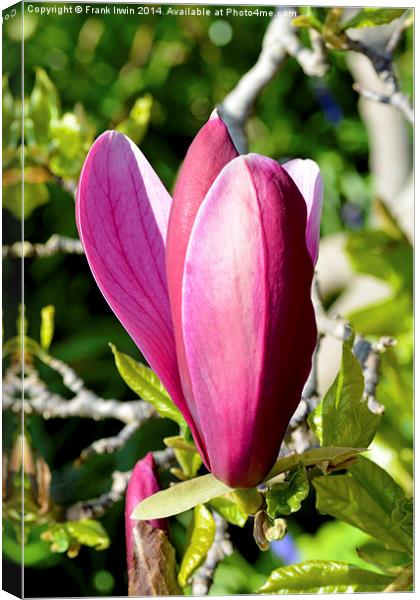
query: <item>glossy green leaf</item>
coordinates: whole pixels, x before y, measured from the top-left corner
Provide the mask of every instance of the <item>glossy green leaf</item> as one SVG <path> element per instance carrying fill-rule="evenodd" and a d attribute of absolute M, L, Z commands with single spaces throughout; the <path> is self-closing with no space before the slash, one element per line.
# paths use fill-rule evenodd
<path fill-rule="evenodd" d="M 210 505 L 223 517 L 230 523 L 237 526 L 242 527 L 244 526 L 248 519 L 248 514 L 242 510 L 234 499 L 233 493 L 229 493 L 225 495 L 211 500 Z"/>
<path fill-rule="evenodd" d="M 299 15 L 292 20 L 292 26 L 300 28 L 311 28 L 315 29 L 320 32 L 322 31 L 322 25 L 314 16 L 310 15 Z"/>
<path fill-rule="evenodd" d="M 86 520 L 74 521 L 70 521 L 66 523 L 67 528 L 71 536 L 79 543 L 86 546 L 93 547 L 97 550 L 103 550 L 109 547 L 110 541 L 106 532 L 102 525 L 97 521 L 90 519 L 84 519 Z"/>
<path fill-rule="evenodd" d="M 316 506 L 319 511 L 344 521 L 362 530 L 384 544 L 388 549 L 411 551 L 411 541 L 401 528 L 393 523 L 390 516 L 370 495 L 367 490 L 350 475 L 345 475 L 325 476 L 314 478 L 313 483 L 316 490 Z"/>
<path fill-rule="evenodd" d="M 309 492 L 309 485 L 306 473 L 306 469 L 301 465 L 291 471 L 286 481 L 275 484 L 267 490 L 266 497 L 267 507 L 267 511 L 270 517 L 275 518 L 291 514 L 299 510 L 302 502 L 307 496 Z"/>
<path fill-rule="evenodd" d="M 216 527 L 214 519 L 210 511 L 203 505 L 197 505 L 194 510 L 192 520 L 188 545 L 182 560 L 178 576 L 179 583 L 182 587 L 186 586 L 189 579 L 195 571 L 204 561 L 214 541 Z"/>
<path fill-rule="evenodd" d="M 404 332 L 411 330 L 413 322 L 413 304 L 409 293 L 400 292 L 382 302 L 374 303 L 347 314 L 346 317 L 348 318 L 355 330 L 365 335 L 386 336 L 397 336 Z"/>
<path fill-rule="evenodd" d="M 132 519 L 147 520 L 168 517 L 188 510 L 199 504 L 204 504 L 212 499 L 223 495 L 233 490 L 224 484 L 216 479 L 213 475 L 209 474 L 197 478 L 176 484 L 149 497 L 144 500 L 137 505 L 132 514 Z"/>
<path fill-rule="evenodd" d="M 297 593 L 334 593 L 345 592 L 382 591 L 392 581 L 391 577 L 365 570 L 344 562 L 315 560 L 276 569 L 272 572 L 267 581 L 260 589 L 260 593 L 292 594 Z"/>
<path fill-rule="evenodd" d="M 114 355 L 116 366 L 122 378 L 128 386 L 139 396 L 143 399 L 152 404 L 160 416 L 168 418 L 176 422 L 182 429 L 186 429 L 186 423 L 182 415 L 172 401 L 169 395 L 157 376 L 151 369 L 127 355 L 121 352 L 112 344 L 109 344 Z"/>
<path fill-rule="evenodd" d="M 368 447 L 375 435 L 382 416 L 372 413 L 368 407 L 367 400 L 363 399 L 364 381 L 361 366 L 352 352 L 353 339 L 343 342 L 342 358 L 339 372 L 334 382 L 321 402 L 309 418 L 311 427 L 323 446 L 343 446 Z"/>
<path fill-rule="evenodd" d="M 390 550 L 375 542 L 367 542 L 367 543 L 356 549 L 358 556 L 365 561 L 382 570 L 393 572 L 397 572 L 401 567 L 410 563 L 411 561 L 409 554 L 400 551 Z"/>
<path fill-rule="evenodd" d="M 40 337 L 41 345 L 45 350 L 49 349 L 53 338 L 54 332 L 54 326 L 55 308 L 52 304 L 41 308 L 41 320 Z"/>
<path fill-rule="evenodd" d="M 400 17 L 404 13 L 406 9 L 392 8 L 371 8 L 367 7 L 361 9 L 358 13 L 343 25 L 341 29 L 371 27 L 387 24 Z"/>

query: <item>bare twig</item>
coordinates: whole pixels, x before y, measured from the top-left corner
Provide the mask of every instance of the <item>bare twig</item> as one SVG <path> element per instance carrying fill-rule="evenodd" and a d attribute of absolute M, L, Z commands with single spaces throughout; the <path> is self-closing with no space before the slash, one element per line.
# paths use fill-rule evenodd
<path fill-rule="evenodd" d="M 247 144 L 245 130 L 245 124 L 260 93 L 275 76 L 281 67 L 288 55 L 295 57 L 307 75 L 314 76 L 324 76 L 328 68 L 322 40 L 317 36 L 312 36 L 313 49 L 306 48 L 301 44 L 289 17 L 279 12 L 270 22 L 263 39 L 261 52 L 255 64 L 240 80 L 236 86 L 226 97 L 218 109 L 221 116 L 226 123 L 239 153 L 246 153 Z"/>
<path fill-rule="evenodd" d="M 414 113 L 411 101 L 400 89 L 398 80 L 394 70 L 393 59 L 393 52 L 400 39 L 405 27 L 401 30 L 397 29 L 391 37 L 385 50 L 380 49 L 370 46 L 359 40 L 354 40 L 347 35 L 345 48 L 362 54 L 369 59 L 380 80 L 386 84 L 387 90 L 384 94 L 368 89 L 356 84 L 352 87 L 357 91 L 365 98 L 396 107 L 412 125 L 414 121 Z"/>
<path fill-rule="evenodd" d="M 133 470 L 124 472 L 116 471 L 112 474 L 112 485 L 110 491 L 103 494 L 97 498 L 78 502 L 67 508 L 66 515 L 66 520 L 77 520 L 101 517 L 106 511 L 109 508 L 117 502 L 123 499 L 130 478 Z M 174 457 L 174 453 L 172 449 L 168 448 L 164 450 L 153 452 L 154 461 L 158 467 L 167 468 L 172 464 Z"/>
<path fill-rule="evenodd" d="M 84 251 L 82 246 L 80 240 L 56 234 L 53 234 L 45 244 L 37 243 L 34 244 L 27 241 L 19 241 L 9 246 L 2 246 L 2 254 L 3 258 L 9 257 L 18 258 L 48 257 L 58 253 L 83 255 Z"/>
<path fill-rule="evenodd" d="M 316 276 L 314 278 L 312 290 L 312 299 L 315 311 L 318 330 L 319 335 L 330 335 L 340 340 L 347 340 L 351 334 L 351 328 L 348 321 L 338 316 L 331 317 L 326 314 L 320 295 L 318 282 Z"/>
<path fill-rule="evenodd" d="M 353 350 L 362 367 L 364 379 L 364 398 L 367 399 L 370 410 L 376 414 L 383 414 L 384 410 L 384 406 L 376 401 L 376 388 L 379 382 L 380 354 L 384 352 L 386 348 L 395 345 L 395 340 L 390 337 L 381 337 L 378 342 L 371 342 L 359 335 L 355 339 Z"/>
<path fill-rule="evenodd" d="M 216 529 L 214 541 L 208 553 L 205 561 L 201 568 L 196 572 L 192 579 L 192 596 L 198 596 L 207 595 L 212 584 L 215 571 L 219 563 L 227 556 L 233 553 L 233 548 L 227 533 L 227 523 L 219 514 L 213 511 L 213 515 L 216 525 Z"/>
<path fill-rule="evenodd" d="M 155 409 L 144 400 L 137 400 L 120 402 L 113 399 L 102 399 L 93 392 L 83 387 L 83 382 L 77 378 L 76 383 L 81 382 L 82 386 L 70 400 L 50 391 L 34 370 L 24 377 L 23 382 L 24 400 L 21 399 L 22 385 L 22 379 L 10 369 L 5 374 L 3 385 L 3 410 L 9 409 L 15 412 L 19 412 L 23 409 L 26 414 L 35 413 L 41 414 L 45 419 L 77 417 L 90 418 L 97 420 L 112 418 L 127 424 L 135 422 L 141 423 L 156 415 Z M 75 381 L 70 381 L 71 385 L 75 388 Z"/>
<path fill-rule="evenodd" d="M 124 426 L 117 435 L 110 437 L 100 439 L 95 441 L 82 451 L 76 462 L 79 464 L 84 462 L 93 455 L 100 454 L 110 454 L 122 448 L 126 443 L 138 430 L 141 424 L 139 421 L 134 421 Z"/>

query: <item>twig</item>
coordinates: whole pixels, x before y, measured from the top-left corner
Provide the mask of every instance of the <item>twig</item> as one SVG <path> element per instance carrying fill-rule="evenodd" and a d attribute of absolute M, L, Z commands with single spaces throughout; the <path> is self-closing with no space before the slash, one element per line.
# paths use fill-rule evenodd
<path fill-rule="evenodd" d="M 117 502 L 123 499 L 127 485 L 132 473 L 132 469 L 124 472 L 116 471 L 112 474 L 112 483 L 111 490 L 103 494 L 97 498 L 78 502 L 67 508 L 66 515 L 66 520 L 78 520 L 90 518 L 97 518 L 102 516 L 106 511 L 109 508 Z M 152 452 L 156 465 L 162 468 L 167 468 L 172 462 L 174 457 L 174 453 L 172 449 L 168 448 L 164 450 Z"/>
<path fill-rule="evenodd" d="M 357 334 L 353 348 L 354 353 L 362 367 L 364 379 L 364 398 L 367 399 L 370 410 L 376 414 L 383 414 L 384 410 L 384 406 L 376 401 L 376 388 L 379 382 L 380 354 L 384 352 L 386 348 L 395 345 L 395 340 L 390 337 L 381 337 L 378 342 L 370 342 L 361 336 Z"/>
<path fill-rule="evenodd" d="M 371 61 L 372 65 L 380 80 L 386 84 L 388 91 L 385 93 L 380 93 L 363 87 L 358 84 L 354 84 L 353 88 L 361 94 L 365 98 L 396 107 L 410 123 L 414 123 L 414 113 L 410 98 L 400 91 L 399 83 L 394 70 L 393 61 L 393 52 L 402 34 L 402 31 L 395 34 L 395 39 L 392 35 L 385 50 L 381 50 L 367 45 L 359 40 L 354 40 L 346 35 L 346 43 L 344 49 L 351 50 L 363 54 Z"/>
<path fill-rule="evenodd" d="M 19 241 L 9 246 L 6 245 L 2 247 L 2 254 L 3 258 L 9 257 L 18 258 L 48 257 L 58 253 L 83 255 L 84 251 L 82 246 L 80 240 L 65 236 L 64 237 L 54 233 L 45 244 L 39 243 L 33 243 L 26 241 L 21 242 Z"/>
<path fill-rule="evenodd" d="M 279 12 L 270 22 L 263 39 L 261 52 L 255 64 L 240 80 L 236 86 L 226 97 L 218 109 L 219 113 L 227 125 L 239 153 L 245 153 L 247 148 L 246 134 L 244 128 L 247 120 L 260 93 L 275 76 L 281 67 L 288 55 L 295 57 L 307 75 L 314 76 L 323 76 L 328 68 L 322 40 L 316 36 L 312 37 L 313 49 L 306 48 L 301 44 L 289 17 L 285 16 Z"/>
<path fill-rule="evenodd" d="M 100 454 L 110 454 L 122 448 L 129 439 L 137 432 L 141 425 L 140 421 L 134 421 L 124 426 L 117 435 L 97 440 L 91 444 L 81 452 L 80 456 L 76 461 L 77 465 L 84 462 L 93 455 Z"/>
<path fill-rule="evenodd" d="M 347 320 L 337 316 L 330 317 L 326 313 L 320 296 L 318 280 L 315 275 L 312 288 L 312 299 L 315 311 L 318 330 L 319 335 L 330 335 L 340 340 L 347 340 L 351 334 L 351 328 Z"/>
<path fill-rule="evenodd" d="M 192 579 L 192 596 L 198 596 L 207 595 L 212 584 L 215 571 L 220 561 L 233 552 L 232 544 L 228 537 L 227 530 L 227 523 L 219 514 L 213 511 L 213 515 L 216 525 L 215 539 L 208 553 L 205 561 L 201 568 L 196 572 Z"/>
<path fill-rule="evenodd" d="M 127 424 L 135 422 L 141 423 L 156 415 L 155 409 L 144 400 L 137 400 L 120 402 L 113 399 L 102 399 L 93 392 L 83 387 L 69 400 L 49 390 L 44 382 L 40 380 L 35 370 L 31 370 L 29 374 L 23 380 L 24 401 L 21 400 L 22 386 L 22 379 L 11 370 L 7 370 L 3 383 L 3 410 L 9 409 L 15 412 L 19 412 L 23 409 L 26 414 L 35 413 L 41 414 L 45 419 L 77 417 L 90 418 L 97 420 L 112 418 Z M 76 379 L 77 383 L 82 380 Z"/>

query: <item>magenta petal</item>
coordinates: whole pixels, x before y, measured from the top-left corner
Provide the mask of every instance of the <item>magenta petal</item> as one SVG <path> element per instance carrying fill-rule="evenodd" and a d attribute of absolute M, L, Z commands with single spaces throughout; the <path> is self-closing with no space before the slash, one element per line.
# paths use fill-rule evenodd
<path fill-rule="evenodd" d="M 200 427 L 191 397 L 191 390 L 182 339 L 181 318 L 182 279 L 186 250 L 192 227 L 198 210 L 209 188 L 224 166 L 238 155 L 225 124 L 214 111 L 208 122 L 204 125 L 194 139 L 189 149 L 179 174 L 176 185 L 170 214 L 167 239 L 166 260 L 168 284 L 175 335 L 179 367 L 184 393 L 198 430 Z M 200 440 L 198 431 L 193 431 L 195 439 L 205 464 L 207 464 L 205 449 Z"/>
<path fill-rule="evenodd" d="M 320 232 L 320 225 L 322 209 L 323 191 L 323 182 L 319 167 L 315 161 L 308 159 L 304 160 L 300 159 L 294 159 L 282 165 L 291 177 L 303 196 L 307 205 L 307 225 L 306 236 L 307 246 L 314 265 L 317 261 Z"/>
<path fill-rule="evenodd" d="M 306 206 L 301 194 L 285 171 L 273 160 L 256 155 L 235 158 L 223 170 L 211 188 L 198 212 L 192 231 L 185 262 L 182 313 L 184 342 L 196 411 L 200 422 L 211 470 L 216 477 L 233 487 L 249 487 L 261 482 L 274 463 L 287 425 L 300 400 L 302 389 L 309 373 L 316 339 L 316 326 L 310 294 L 313 266 L 306 248 Z"/>
<path fill-rule="evenodd" d="M 136 522 L 130 518 L 131 515 L 136 506 L 144 499 L 160 491 L 160 487 L 156 472 L 156 467 L 152 453 L 148 453 L 145 457 L 137 462 L 134 468 L 127 486 L 125 505 L 125 527 L 128 569 L 130 569 L 132 559 L 133 537 L 132 531 L 135 526 Z M 157 519 L 149 521 L 152 527 L 161 529 L 168 533 L 169 529 L 167 519 Z"/>
<path fill-rule="evenodd" d="M 138 148 L 121 133 L 108 131 L 101 135 L 94 143 L 86 159 L 79 182 L 76 209 L 79 234 L 92 272 L 101 291 L 112 309 L 140 349 L 152 368 L 160 378 L 174 401 L 191 422 L 182 392 L 177 365 L 174 337 L 170 311 L 165 272 L 165 242 L 171 198 L 156 174 Z"/>

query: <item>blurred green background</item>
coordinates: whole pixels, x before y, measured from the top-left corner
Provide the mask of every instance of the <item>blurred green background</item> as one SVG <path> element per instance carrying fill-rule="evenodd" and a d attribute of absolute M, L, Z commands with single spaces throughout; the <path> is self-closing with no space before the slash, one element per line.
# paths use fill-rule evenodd
<path fill-rule="evenodd" d="M 25 51 L 24 80 L 26 103 L 26 166 L 35 169 L 26 178 L 25 240 L 44 243 L 54 233 L 77 238 L 73 197 L 58 181 L 76 182 L 87 151 L 94 138 L 106 129 L 118 127 L 134 138 L 169 190 L 191 140 L 213 110 L 257 59 L 269 18 L 141 15 L 97 16 L 71 14 L 43 16 L 26 12 L 24 36 Z M 369 169 L 368 136 L 357 109 L 358 94 L 351 89 L 353 81 L 342 53 L 330 52 L 331 70 L 322 80 L 305 76 L 295 60 L 290 59 L 260 97 L 248 126 L 250 149 L 280 160 L 296 157 L 312 158 L 320 164 L 325 186 L 322 238 L 345 231 L 354 268 L 392 283 L 391 305 L 370 307 L 353 315 L 356 329 L 365 335 L 394 335 L 400 343 L 384 358 L 384 377 L 378 389 L 378 398 L 386 407 L 376 452 L 383 452 L 407 491 L 411 486 L 412 392 L 411 246 L 398 233 L 378 235 L 369 229 L 374 196 Z M 51 353 L 68 363 L 99 396 L 123 400 L 132 397 L 116 370 L 108 341 L 138 359 L 139 352 L 102 299 L 83 256 L 58 255 L 25 261 L 25 302 L 30 336 L 39 339 L 40 308 L 52 303 L 56 309 L 56 328 Z M 163 448 L 162 437 L 177 434 L 172 422 L 158 418 L 146 424 L 123 449 L 110 456 L 94 457 L 78 469 L 72 463 L 93 440 L 119 432 L 119 422 L 76 419 L 45 421 L 36 415 L 27 420 L 32 443 L 53 471 L 52 496 L 60 506 L 97 496 L 109 489 L 113 470 L 128 470 L 146 451 Z M 273 567 L 310 558 L 344 559 L 357 564 L 358 559 L 353 549 L 367 537 L 350 527 L 316 513 L 311 495 L 300 512 L 289 521 L 290 536 L 264 554 L 257 549 L 250 529 L 229 528 L 238 551 L 219 568 L 212 593 L 250 593 L 259 586 Z M 99 552 L 84 547 L 76 559 L 46 553 L 47 559 L 26 568 L 26 594 L 31 596 L 126 595 L 125 554 L 122 503 L 117 503 L 101 520 L 111 539 L 110 549 Z M 19 184 L 13 183 L 13 173 L 18 167 L 18 138 L 12 130 L 19 99 L 21 30 L 11 19 L 3 27 L 4 113 L 4 187 L 3 244 L 19 240 Z M 4 261 L 4 339 L 14 336 L 17 306 L 11 291 L 19 271 L 18 261 L 10 257 Z M 412 90 L 412 34 L 410 29 L 398 49 L 397 63 L 404 91 Z M 4 445 L 10 445 L 17 425 L 14 416 L 4 414 Z M 40 366 L 40 372 L 53 390 L 66 394 L 55 374 Z M 177 549 L 182 548 L 185 531 L 182 520 L 174 520 L 173 535 Z M 372 261 L 364 261 L 373 244 Z"/>

